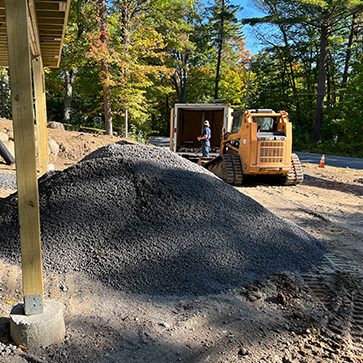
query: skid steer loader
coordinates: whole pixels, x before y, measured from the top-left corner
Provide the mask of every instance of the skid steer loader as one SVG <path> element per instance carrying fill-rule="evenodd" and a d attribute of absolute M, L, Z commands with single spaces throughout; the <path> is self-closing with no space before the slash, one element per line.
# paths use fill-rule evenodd
<path fill-rule="evenodd" d="M 303 173 L 300 161 L 297 155 L 292 152 L 292 125 L 288 119 L 288 114 L 284 111 L 277 112 L 267 109 L 260 109 L 256 110 L 238 111 L 233 113 L 233 119 L 232 132 L 228 132 L 222 135 L 221 140 L 219 156 L 205 163 L 203 166 L 228 183 L 234 185 L 241 185 L 245 175 L 276 175 L 282 185 L 297 185 L 303 181 Z"/>

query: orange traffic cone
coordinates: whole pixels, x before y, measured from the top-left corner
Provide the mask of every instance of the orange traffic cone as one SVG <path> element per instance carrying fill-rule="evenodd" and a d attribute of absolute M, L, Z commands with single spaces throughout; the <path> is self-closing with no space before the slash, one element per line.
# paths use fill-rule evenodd
<path fill-rule="evenodd" d="M 319 168 L 324 168 L 325 166 L 325 155 L 322 155 L 319 165 Z"/>

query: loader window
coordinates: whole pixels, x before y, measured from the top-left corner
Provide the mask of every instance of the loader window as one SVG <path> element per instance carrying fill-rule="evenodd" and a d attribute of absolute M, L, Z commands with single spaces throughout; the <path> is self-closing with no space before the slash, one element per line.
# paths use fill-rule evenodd
<path fill-rule="evenodd" d="M 241 127 L 242 123 L 243 114 L 242 112 L 239 116 L 237 113 L 237 115 L 233 117 L 233 120 L 232 133 L 238 133 Z"/>
<path fill-rule="evenodd" d="M 258 124 L 257 125 L 258 132 L 271 132 L 276 131 L 277 123 L 278 121 L 276 117 L 255 117 L 257 118 L 253 118 L 253 121 Z"/>

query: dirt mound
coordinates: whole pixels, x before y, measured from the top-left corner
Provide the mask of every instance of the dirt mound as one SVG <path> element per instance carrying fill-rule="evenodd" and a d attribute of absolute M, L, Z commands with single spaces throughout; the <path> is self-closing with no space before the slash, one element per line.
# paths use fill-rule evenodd
<path fill-rule="evenodd" d="M 80 271 L 117 289 L 129 292 L 166 295 L 207 294 L 243 285 L 277 271 L 304 271 L 321 260 L 324 250 L 322 243 L 300 228 L 270 212 L 259 204 L 198 166 L 165 149 L 145 146 L 112 144 L 96 151 L 74 166 L 62 171 L 48 174 L 39 181 L 43 262 L 45 270 L 61 273 Z M 16 196 L 12 195 L 3 202 L 0 219 L 1 252 L 12 262 L 20 260 Z"/>

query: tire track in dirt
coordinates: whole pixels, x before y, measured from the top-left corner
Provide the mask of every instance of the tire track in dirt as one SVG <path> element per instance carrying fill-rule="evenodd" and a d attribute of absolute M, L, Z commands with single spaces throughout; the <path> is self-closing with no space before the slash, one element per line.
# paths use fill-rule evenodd
<path fill-rule="evenodd" d="M 240 190 L 281 216 L 291 220 L 327 242 L 327 251 L 324 262 L 307 273 L 302 274 L 302 278 L 312 293 L 323 305 L 327 312 L 319 336 L 320 341 L 325 347 L 325 358 L 329 360 L 338 353 L 340 359 L 345 362 L 363 362 L 363 292 L 363 276 L 361 268 L 361 249 L 360 244 L 354 244 L 353 239 L 361 240 L 361 232 L 357 226 L 361 217 L 359 207 L 361 196 L 356 195 L 352 198 L 349 190 L 344 193 L 320 189 L 325 192 L 317 194 L 317 189 L 312 186 L 301 185 L 290 189 L 272 186 L 263 186 L 256 189 L 245 188 Z"/>
<path fill-rule="evenodd" d="M 341 260 L 339 256 L 328 252 L 324 263 L 320 266 L 307 273 L 301 275 L 307 285 L 329 312 L 328 321 L 325 327 L 321 332 L 326 344 L 330 346 L 334 350 L 347 351 L 343 358 L 349 361 L 363 361 L 363 332 L 362 328 L 363 316 L 363 296 L 361 291 L 363 287 L 362 278 L 358 265 L 354 263 L 347 263 Z"/>

